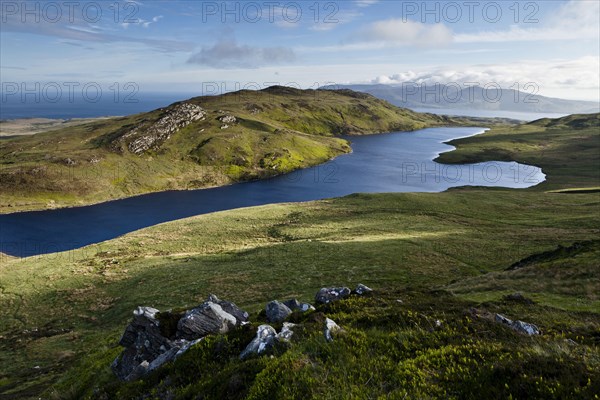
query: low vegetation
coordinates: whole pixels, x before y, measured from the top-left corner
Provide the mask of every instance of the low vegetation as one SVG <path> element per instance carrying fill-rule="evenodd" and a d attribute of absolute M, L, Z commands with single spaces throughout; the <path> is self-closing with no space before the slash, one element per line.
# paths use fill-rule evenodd
<path fill-rule="evenodd" d="M 550 131 L 557 143 L 547 142 L 546 127 L 536 123 L 510 130 L 495 129 L 483 135 L 457 142 L 456 160 L 488 161 L 497 148 L 525 163 L 539 165 L 548 175 L 548 190 L 456 189 L 443 193 L 364 194 L 301 204 L 281 204 L 216 213 L 163 224 L 78 250 L 23 259 L 3 258 L 0 268 L 0 393 L 3 398 L 109 399 L 124 398 L 378 398 L 508 399 L 594 398 L 600 391 L 600 278 L 598 267 L 600 220 L 600 198 L 596 190 L 558 191 L 569 188 L 599 188 L 600 180 L 592 173 L 599 151 L 597 117 L 589 116 L 592 126 L 569 126 L 566 120 L 551 122 L 562 127 Z M 121 350 L 117 343 L 138 304 L 164 309 L 196 306 L 212 292 L 252 312 L 253 327 L 261 321 L 260 311 L 269 300 L 295 297 L 310 302 L 319 287 L 333 285 L 355 286 L 360 281 L 376 290 L 371 298 L 351 298 L 323 307 L 295 322 L 303 323 L 286 352 L 239 361 L 239 354 L 256 332 L 250 327 L 222 336 L 213 336 L 194 347 L 180 359 L 140 381 L 122 384 L 110 372 L 110 364 Z M 543 331 L 539 337 L 523 336 L 493 321 L 494 312 L 535 324 Z M 317 326 L 324 315 L 336 321 L 347 332 L 327 344 Z M 565 151 L 580 140 L 592 149 L 581 151 L 572 159 Z M 532 149 L 545 145 L 552 149 L 542 158 Z M 560 162 L 570 174 L 561 173 Z"/>

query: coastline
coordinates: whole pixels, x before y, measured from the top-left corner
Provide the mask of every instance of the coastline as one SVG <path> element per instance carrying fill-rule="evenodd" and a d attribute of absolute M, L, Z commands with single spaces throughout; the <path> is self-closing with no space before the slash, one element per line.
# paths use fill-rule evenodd
<path fill-rule="evenodd" d="M 29 213 L 50 211 L 75 208 L 81 208 L 142 197 L 160 193 L 173 193 L 180 192 L 201 191 L 227 187 L 238 184 L 243 184 L 272 179 L 291 173 L 323 165 L 341 156 L 348 155 L 353 153 L 352 142 L 352 136 L 347 135 L 339 137 L 349 142 L 350 151 L 347 153 L 342 153 L 316 164 L 307 166 L 304 168 L 300 168 L 284 173 L 277 173 L 272 175 L 257 179 L 244 180 L 231 182 L 223 185 L 214 185 L 200 188 L 180 189 L 169 190 L 149 191 L 132 195 L 75 204 L 70 204 L 53 207 L 36 208 L 8 211 L 8 207 L 3 207 L 4 209 L 0 210 L 0 215 L 7 215 L 23 213 Z M 490 129 L 481 127 L 481 130 L 473 134 L 458 135 L 450 140 L 444 139 L 438 143 L 448 144 L 448 142 L 453 140 L 475 136 L 485 133 Z M 452 148 L 432 156 L 432 161 L 436 161 L 442 153 L 455 151 L 456 147 L 452 145 Z M 386 132 L 371 135 L 385 135 L 399 132 Z M 459 127 L 444 127 L 447 128 L 461 128 Z"/>
<path fill-rule="evenodd" d="M 40 133 L 77 126 L 89 123 L 116 118 L 120 116 L 105 116 L 107 117 L 83 118 L 62 119 L 42 118 L 34 118 L 4 119 L 0 121 L 0 139 L 12 138 L 14 137 L 34 135 Z"/>
<path fill-rule="evenodd" d="M 349 154 L 353 152 L 349 138 L 356 136 L 360 136 L 383 135 L 398 132 L 413 132 L 418 130 L 436 127 L 458 128 L 467 126 L 447 125 L 449 126 L 434 126 L 411 130 L 401 131 L 371 132 L 367 133 L 332 136 L 347 141 L 350 151 L 346 153 L 341 153 L 315 164 L 308 165 L 303 168 L 298 168 L 282 173 L 278 173 L 261 178 L 235 181 L 222 185 L 215 185 L 198 188 L 163 190 L 152 190 L 131 195 L 98 200 L 86 201 L 77 204 L 73 203 L 71 204 L 59 205 L 55 207 L 33 207 L 29 208 L 25 206 L 15 210 L 7 210 L 13 207 L 5 206 L 0 204 L 0 215 L 4 215 L 21 213 L 56 210 L 91 206 L 116 201 L 149 195 L 154 193 L 203 190 L 225 187 L 236 184 L 252 182 L 270 179 L 287 174 L 325 164 L 341 156 Z M 116 117 L 105 117 L 108 118 L 118 118 Z"/>

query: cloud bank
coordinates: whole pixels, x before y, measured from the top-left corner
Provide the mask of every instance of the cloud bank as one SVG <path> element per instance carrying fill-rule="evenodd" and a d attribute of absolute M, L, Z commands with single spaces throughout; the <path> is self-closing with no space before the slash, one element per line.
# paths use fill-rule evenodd
<path fill-rule="evenodd" d="M 256 68 L 264 66 L 283 64 L 292 62 L 296 59 L 295 54 L 291 49 L 283 47 L 256 47 L 245 45 L 240 45 L 232 38 L 219 40 L 213 47 L 204 47 L 198 52 L 194 54 L 188 59 L 188 63 L 202 65 L 217 68 Z"/>

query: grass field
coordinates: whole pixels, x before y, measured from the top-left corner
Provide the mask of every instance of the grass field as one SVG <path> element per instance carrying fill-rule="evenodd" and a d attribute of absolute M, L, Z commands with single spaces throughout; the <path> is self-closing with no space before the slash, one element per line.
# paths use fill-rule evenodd
<path fill-rule="evenodd" d="M 530 190 L 458 189 L 436 194 L 361 194 L 309 203 L 272 205 L 204 215 L 144 229 L 107 242 L 70 252 L 23 259 L 3 258 L 0 268 L 0 398 L 9 398 L 125 398 L 227 398 L 483 398 L 593 398 L 600 390 L 600 265 L 600 192 L 596 169 L 600 134 L 595 115 L 562 120 L 558 128 L 533 124 L 511 130 L 496 130 L 456 142 L 458 149 L 441 157 L 453 162 L 511 159 L 541 166 L 548 176 L 548 184 Z M 309 302 L 320 287 L 328 285 L 354 285 L 361 282 L 377 290 L 372 298 L 346 300 L 306 317 L 290 349 L 282 355 L 238 361 L 237 355 L 255 333 L 249 329 L 205 341 L 175 363 L 142 381 L 119 385 L 109 370 L 110 363 L 121 350 L 117 343 L 136 305 L 149 305 L 162 309 L 196 305 L 212 292 L 257 314 L 268 300 L 296 297 Z M 544 334 L 526 338 L 491 321 L 487 316 L 497 312 L 538 325 Z M 318 328 L 323 314 L 335 320 L 347 333 L 329 345 Z M 508 300 L 504 296 L 518 291 L 535 301 L 534 305 Z M 534 149 L 548 147 L 543 157 Z M 571 157 L 572 146 L 583 146 Z M 574 192 L 551 192 L 576 187 Z M 520 261 L 521 268 L 509 268 Z"/>

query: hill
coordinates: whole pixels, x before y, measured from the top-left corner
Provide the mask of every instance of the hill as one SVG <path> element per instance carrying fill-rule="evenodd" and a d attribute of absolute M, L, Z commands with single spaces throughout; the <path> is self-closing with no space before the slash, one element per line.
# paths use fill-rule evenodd
<path fill-rule="evenodd" d="M 600 137 L 599 126 L 575 128 L 597 120 L 597 116 L 574 116 L 555 121 L 539 121 L 523 127 L 493 129 L 466 142 L 458 141 L 456 153 L 475 161 L 487 161 L 497 154 L 480 150 L 494 143 L 497 148 L 543 168 L 556 190 L 458 189 L 442 193 L 362 194 L 315 202 L 264 206 L 199 216 L 147 228 L 101 244 L 75 251 L 20 259 L 2 259 L 0 270 L 0 395 L 4 398 L 111 399 L 186 398 L 365 398 L 372 397 L 477 399 L 481 398 L 586 399 L 599 392 L 600 281 L 597 262 L 600 200 L 597 192 L 582 190 L 562 191 L 574 182 L 600 188 L 600 179 L 587 176 L 595 168 L 600 142 L 590 139 L 586 143 L 595 151 L 581 151 L 574 158 L 553 150 L 540 157 L 533 151 L 520 150 L 549 144 L 545 125 L 555 125 L 552 138 L 564 138 L 558 148 L 586 137 Z M 189 350 L 181 358 L 141 380 L 124 384 L 114 376 L 109 366 L 122 349 L 118 343 L 137 306 L 151 306 L 163 310 L 197 306 L 211 292 L 250 311 L 252 324 L 224 335 L 213 335 Z M 355 286 L 360 281 L 376 290 L 370 298 L 350 298 L 318 308 L 313 314 L 292 319 L 298 324 L 289 348 L 280 353 L 239 360 L 239 356 L 265 318 L 261 311 L 269 300 L 293 298 L 311 302 L 319 287 L 333 285 Z M 528 337 L 496 322 L 495 313 L 537 325 L 542 334 Z M 320 329 L 324 317 L 331 318 L 347 332 L 326 342 Z M 559 164 L 573 175 L 560 174 Z"/>
<path fill-rule="evenodd" d="M 575 113 L 594 113 L 600 111 L 600 104 L 596 102 L 559 99 L 508 89 L 498 90 L 494 88 L 489 89 L 477 86 L 458 88 L 454 85 L 421 85 L 409 83 L 403 85 L 385 85 L 381 84 L 361 85 L 335 85 L 323 87 L 323 89 L 348 89 L 360 92 L 368 93 L 385 100 L 399 107 L 414 108 L 427 108 L 485 110 L 499 110 L 506 111 L 529 112 L 564 113 L 570 114 Z"/>
<path fill-rule="evenodd" d="M 339 136 L 422 129 L 429 126 L 457 124 L 454 120 L 428 114 L 422 114 L 399 108 L 372 96 L 346 90 L 334 91 L 301 90 L 284 87 L 272 87 L 259 91 L 243 91 L 216 96 L 197 97 L 146 113 L 85 124 L 30 136 L 0 140 L 0 213 L 86 204 L 155 191 L 211 187 L 239 181 L 259 179 L 318 164 L 350 151 L 349 143 Z"/>
<path fill-rule="evenodd" d="M 446 163 L 467 163 L 483 161 L 515 161 L 542 167 L 547 176 L 546 181 L 529 189 L 534 191 L 597 187 L 600 180 L 600 113 L 594 114 L 578 114 L 556 119 L 543 119 L 511 127 L 497 127 L 476 138 L 467 138 L 452 141 L 448 143 L 457 146 L 457 150 L 441 154 L 435 161 Z"/>

